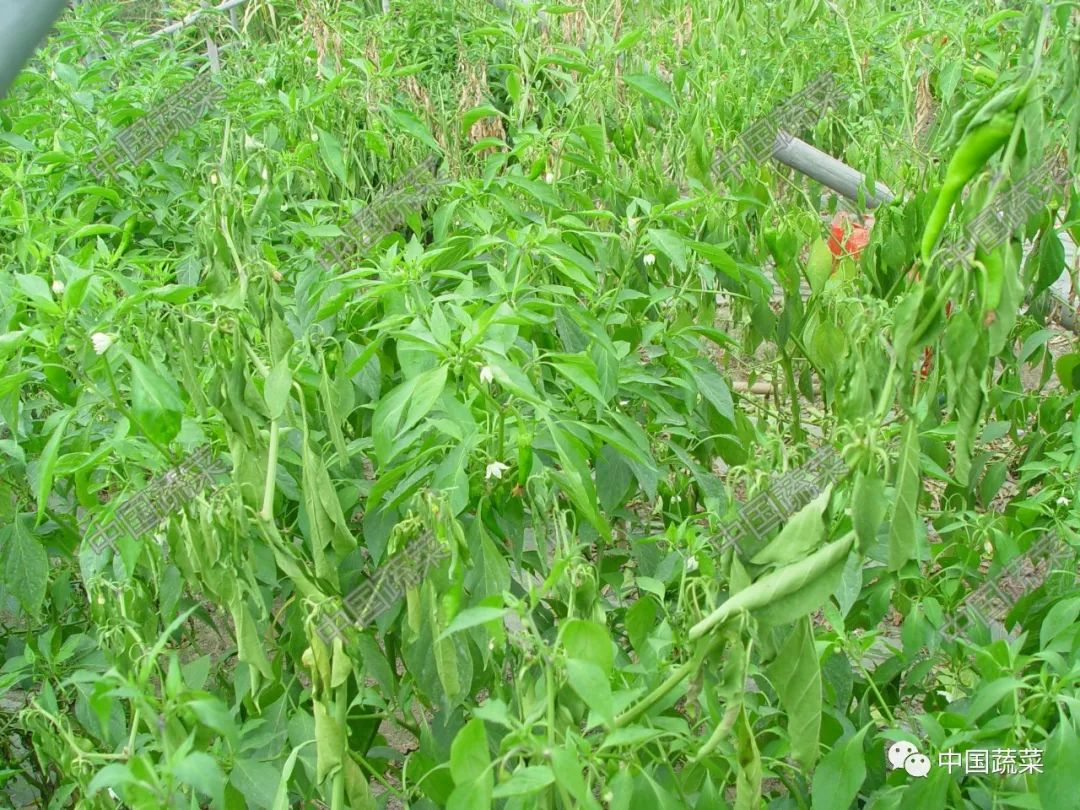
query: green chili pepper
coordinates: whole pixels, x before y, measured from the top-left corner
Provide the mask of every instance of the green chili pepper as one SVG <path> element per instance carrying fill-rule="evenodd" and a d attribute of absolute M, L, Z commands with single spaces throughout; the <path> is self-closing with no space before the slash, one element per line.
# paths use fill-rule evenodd
<path fill-rule="evenodd" d="M 951 211 L 966 184 L 979 172 L 993 154 L 1003 146 L 1010 136 L 1017 117 L 1016 112 L 1002 112 L 994 115 L 990 121 L 980 125 L 967 134 L 954 153 L 949 163 L 943 186 L 925 226 L 921 244 L 921 254 L 924 265 L 929 265 L 932 252 L 945 226 Z"/>
<path fill-rule="evenodd" d="M 441 617 L 442 622 L 447 625 L 456 617 L 463 595 L 463 576 L 460 581 L 454 582 L 448 591 L 440 599 Z"/>
<path fill-rule="evenodd" d="M 997 73 L 983 66 L 975 66 L 972 71 L 972 78 L 985 86 L 991 87 L 997 82 Z"/>
<path fill-rule="evenodd" d="M 533 453 L 532 445 L 533 437 L 530 432 L 521 429 L 518 434 L 518 484 L 523 487 L 525 486 L 532 469 Z"/>
<path fill-rule="evenodd" d="M 988 253 L 980 247 L 976 248 L 975 259 L 983 268 L 979 276 L 979 282 L 981 309 L 984 316 L 988 313 L 997 309 L 1001 301 L 1004 279 L 1004 251 L 1007 247 L 1003 245 L 994 249 Z"/>
<path fill-rule="evenodd" d="M 258 224 L 265 209 L 270 195 L 270 186 L 266 185 L 261 190 L 254 204 L 250 221 Z"/>

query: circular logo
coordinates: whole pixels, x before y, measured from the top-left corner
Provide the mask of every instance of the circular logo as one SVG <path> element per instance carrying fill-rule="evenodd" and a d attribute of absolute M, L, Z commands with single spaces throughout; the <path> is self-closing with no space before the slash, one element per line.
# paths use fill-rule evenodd
<path fill-rule="evenodd" d="M 910 776 L 917 777 L 926 777 L 930 769 L 931 764 L 929 757 L 920 753 L 913 753 L 905 759 L 903 765 L 905 770 Z"/>
<path fill-rule="evenodd" d="M 897 741 L 890 746 L 887 753 L 887 757 L 892 768 L 897 769 L 903 767 L 906 759 L 913 754 L 917 754 L 918 750 L 913 744 L 907 741 Z"/>

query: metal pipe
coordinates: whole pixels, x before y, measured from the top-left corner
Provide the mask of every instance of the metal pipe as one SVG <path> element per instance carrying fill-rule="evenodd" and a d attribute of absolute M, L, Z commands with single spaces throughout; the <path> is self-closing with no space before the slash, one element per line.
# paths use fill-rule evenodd
<path fill-rule="evenodd" d="M 151 42 L 160 37 L 175 33 L 189 26 L 205 13 L 231 11 L 249 0 L 224 0 L 219 5 L 199 8 L 178 22 L 171 24 L 147 37 L 134 43 L 131 47 L 138 47 Z"/>
<path fill-rule="evenodd" d="M 67 6 L 67 0 L 0 0 L 0 98 L 4 97 L 13 81 Z"/>
<path fill-rule="evenodd" d="M 799 139 L 786 133 L 778 131 L 772 155 L 778 161 L 816 180 L 836 192 L 853 201 L 858 199 L 858 191 L 865 183 L 865 177 L 862 173 Z M 874 194 L 867 191 L 866 202 L 867 208 L 873 208 L 884 202 L 891 202 L 895 196 L 891 190 L 882 183 L 878 182 Z"/>

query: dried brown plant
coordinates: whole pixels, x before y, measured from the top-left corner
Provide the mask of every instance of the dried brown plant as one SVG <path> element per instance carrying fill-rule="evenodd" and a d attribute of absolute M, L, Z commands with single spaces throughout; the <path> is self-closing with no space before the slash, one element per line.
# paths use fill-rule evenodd
<path fill-rule="evenodd" d="M 674 41 L 676 53 L 679 59 L 682 60 L 682 53 L 686 44 L 690 41 L 693 31 L 693 7 L 688 4 L 685 7 L 682 19 L 675 27 L 674 36 Z"/>
<path fill-rule="evenodd" d="M 934 106 L 929 84 L 929 76 L 925 72 L 918 80 L 916 87 L 915 121 L 913 129 L 913 139 L 917 144 L 927 134 L 934 120 Z"/>
<path fill-rule="evenodd" d="M 311 37 L 317 53 L 317 63 L 322 64 L 328 55 L 333 55 L 335 67 L 340 70 L 341 62 L 342 44 L 340 34 L 326 22 L 314 0 L 305 0 L 302 12 L 302 27 L 304 32 Z"/>
<path fill-rule="evenodd" d="M 472 109 L 489 103 L 486 93 L 486 62 L 470 63 L 459 57 L 458 66 L 459 73 L 464 77 L 458 108 L 458 119 Z M 505 140 L 506 134 L 502 121 L 498 117 L 488 116 L 477 120 L 471 126 L 466 136 L 470 144 L 474 144 L 483 139 L 493 137 Z M 494 147 L 489 147 L 487 151 L 494 151 Z"/>

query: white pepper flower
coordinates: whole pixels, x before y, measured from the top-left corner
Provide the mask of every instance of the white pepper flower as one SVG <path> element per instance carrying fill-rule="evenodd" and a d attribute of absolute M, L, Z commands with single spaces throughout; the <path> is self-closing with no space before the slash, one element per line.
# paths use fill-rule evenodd
<path fill-rule="evenodd" d="M 217 174 L 215 170 L 215 172 L 211 172 L 210 181 L 212 185 L 216 185 L 219 179 Z"/>
<path fill-rule="evenodd" d="M 627 219 L 627 225 L 630 230 L 635 230 L 638 222 L 638 218 L 630 215 Z"/>
<path fill-rule="evenodd" d="M 480 369 L 479 376 L 481 383 L 491 383 L 494 378 L 492 369 L 488 366 L 485 365 Z"/>
<path fill-rule="evenodd" d="M 699 566 L 697 558 L 691 555 L 686 561 L 685 568 L 687 572 L 692 572 L 697 570 Z"/>
<path fill-rule="evenodd" d="M 487 465 L 486 469 L 485 480 L 491 479 L 493 477 L 497 479 L 501 479 L 503 473 L 510 468 L 506 465 L 498 461 L 494 461 Z"/>
<path fill-rule="evenodd" d="M 544 176 L 545 182 L 549 184 L 553 181 L 554 177 L 552 172 L 546 172 Z"/>
<path fill-rule="evenodd" d="M 656 259 L 655 255 L 651 253 L 644 254 L 643 260 L 644 264 L 648 267 L 654 264 Z"/>
<path fill-rule="evenodd" d="M 51 288 L 54 294 L 58 296 L 63 294 L 65 289 L 65 284 L 61 280 L 57 279 L 52 282 Z"/>
<path fill-rule="evenodd" d="M 101 332 L 95 333 L 91 336 L 91 343 L 96 354 L 103 355 L 114 342 L 113 336 Z"/>
<path fill-rule="evenodd" d="M 317 132 L 312 132 L 311 135 L 311 139 L 313 142 L 317 142 L 319 140 L 319 136 Z"/>
<path fill-rule="evenodd" d="M 1056 499 L 1056 505 L 1069 507 L 1070 501 L 1067 497 L 1063 496 Z"/>

